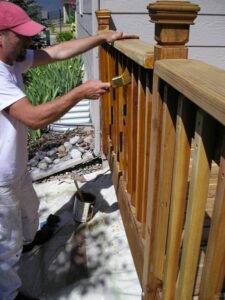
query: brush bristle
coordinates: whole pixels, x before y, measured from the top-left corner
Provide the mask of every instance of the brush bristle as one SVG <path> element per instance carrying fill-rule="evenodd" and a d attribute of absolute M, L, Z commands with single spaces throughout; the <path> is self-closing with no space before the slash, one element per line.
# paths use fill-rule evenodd
<path fill-rule="evenodd" d="M 111 84 L 113 88 L 115 88 L 123 86 L 129 84 L 131 81 L 131 77 L 129 72 L 127 68 L 126 68 L 122 75 L 118 76 L 113 78 Z"/>
<path fill-rule="evenodd" d="M 126 85 L 130 83 L 131 81 L 131 77 L 129 72 L 127 68 L 126 68 L 123 74 L 122 75 L 123 85 Z"/>

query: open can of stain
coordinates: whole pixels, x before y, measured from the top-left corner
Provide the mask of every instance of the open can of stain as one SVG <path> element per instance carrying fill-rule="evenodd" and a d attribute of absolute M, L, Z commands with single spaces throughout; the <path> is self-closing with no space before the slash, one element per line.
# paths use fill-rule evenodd
<path fill-rule="evenodd" d="M 96 198 L 93 194 L 85 192 L 81 192 L 83 197 L 83 201 L 80 197 L 79 193 L 77 192 L 76 191 L 75 196 L 73 211 L 73 217 L 75 221 L 83 223 L 88 222 L 93 216 L 93 209 L 95 202 Z"/>

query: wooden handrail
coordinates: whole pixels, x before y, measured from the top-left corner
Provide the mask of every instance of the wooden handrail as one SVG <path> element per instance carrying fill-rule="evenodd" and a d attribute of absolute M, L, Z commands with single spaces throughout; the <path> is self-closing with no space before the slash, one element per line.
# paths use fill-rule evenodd
<path fill-rule="evenodd" d="M 225 71 L 216 67 L 212 66 L 200 61 L 192 60 L 175 60 L 165 60 L 156 62 L 154 71 L 158 76 L 169 84 L 182 94 L 184 95 L 194 103 L 200 107 L 206 112 L 216 119 L 225 126 Z"/>
<path fill-rule="evenodd" d="M 138 39 L 130 39 L 132 40 L 127 39 L 129 40 L 116 41 L 113 45 L 115 49 L 116 49 L 135 62 L 139 65 L 147 69 L 153 69 L 154 59 L 154 46 L 146 42 L 142 41 Z"/>

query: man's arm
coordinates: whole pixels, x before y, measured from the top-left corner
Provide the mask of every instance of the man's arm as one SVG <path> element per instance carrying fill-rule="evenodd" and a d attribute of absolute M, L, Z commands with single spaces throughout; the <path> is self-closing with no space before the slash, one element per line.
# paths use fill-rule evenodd
<path fill-rule="evenodd" d="M 81 100 L 85 98 L 90 99 L 98 99 L 102 95 L 108 91 L 110 84 L 106 82 L 105 83 L 98 80 L 90 80 L 79 86 L 73 89 L 66 94 L 54 100 L 50 101 L 46 103 L 35 106 L 30 103 L 27 97 L 22 98 L 7 108 L 6 107 L 6 112 L 29 127 L 33 129 L 37 129 L 45 126 L 55 121 L 65 114 L 72 107 Z"/>
<path fill-rule="evenodd" d="M 97 35 L 85 38 L 72 40 L 68 41 L 52 46 L 39 50 L 34 51 L 34 59 L 33 66 L 39 66 L 39 65 L 51 63 L 56 61 L 68 59 L 75 56 L 85 52 L 95 47 L 100 45 L 105 42 L 112 42 L 121 39 L 139 38 L 135 35 L 121 32 L 108 31 Z"/>

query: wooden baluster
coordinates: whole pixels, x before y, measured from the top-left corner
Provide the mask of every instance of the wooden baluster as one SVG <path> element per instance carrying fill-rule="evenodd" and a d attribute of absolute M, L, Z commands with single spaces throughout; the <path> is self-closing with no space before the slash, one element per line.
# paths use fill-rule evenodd
<path fill-rule="evenodd" d="M 152 78 L 153 74 L 152 70 L 151 70 L 146 71 L 146 103 L 145 130 L 145 152 L 144 156 L 145 160 L 144 165 L 144 176 L 145 180 L 143 182 L 143 194 L 142 215 L 142 235 L 145 239 L 146 229 L 147 208 L 148 188 L 149 171 L 150 163 L 150 149 L 151 127 L 152 105 Z"/>
<path fill-rule="evenodd" d="M 138 95 L 138 66 L 133 62 L 132 66 L 132 70 L 131 95 L 131 104 L 130 108 L 131 124 L 129 135 L 130 135 L 130 150 L 129 161 L 128 163 L 130 167 L 131 171 L 129 174 L 129 179 L 128 181 L 130 185 L 131 195 L 131 202 L 133 206 L 135 206 L 136 188 L 136 181 L 137 159 L 137 117 Z"/>
<path fill-rule="evenodd" d="M 140 222 L 142 218 L 143 191 L 143 182 L 145 179 L 143 178 L 144 162 L 145 139 L 145 124 L 146 102 L 146 79 L 144 69 L 141 67 L 139 67 L 138 91 L 138 103 L 137 130 L 137 159 L 136 182 L 136 197 L 135 201 L 136 213 L 137 220 Z"/>
<path fill-rule="evenodd" d="M 199 299 L 209 300 L 214 299 L 219 299 L 225 274 L 225 270 L 224 266 L 225 260 L 225 201 L 225 142 L 225 135 L 223 138 L 223 144 L 221 153 L 220 164 L 220 168 L 218 178 L 218 182 L 215 200 L 215 204 L 212 218 L 210 231 L 204 266 L 201 280 L 200 289 Z"/>
<path fill-rule="evenodd" d="M 158 185 L 157 179 L 159 174 L 159 164 L 156 163 L 160 161 L 160 147 L 161 139 L 158 132 L 161 132 L 163 103 L 162 98 L 162 84 L 159 85 L 159 80 L 158 76 L 154 75 L 153 78 L 153 98 L 152 113 L 151 138 L 150 142 L 151 146 L 150 153 L 149 183 L 148 190 L 149 191 L 147 207 L 146 237 L 145 246 L 144 260 L 143 281 L 143 289 L 144 287 L 143 299 L 155 299 L 156 293 L 157 288 L 161 286 L 161 281 L 154 276 L 153 262 L 154 236 L 155 232 L 154 227 L 156 223 L 156 214 L 157 210 L 156 201 L 152 201 L 152 199 L 157 199 Z"/>
<path fill-rule="evenodd" d="M 114 121 L 115 138 L 113 160 L 113 169 L 112 171 L 113 181 L 116 192 L 118 192 L 119 177 L 121 176 L 123 168 L 122 146 L 122 133 L 123 127 L 122 129 L 123 119 L 123 111 L 122 107 L 123 99 L 123 92 L 122 87 L 117 88 L 113 89 L 114 97 Z M 121 75 L 122 69 L 121 55 L 117 50 L 115 53 L 115 76 Z"/>
<path fill-rule="evenodd" d="M 132 155 L 133 151 L 132 146 L 132 138 L 133 140 L 132 131 L 132 90 L 133 86 L 132 83 L 128 86 L 127 91 L 127 146 L 127 172 L 127 190 L 130 195 L 132 194 L 132 187 L 131 189 L 132 183 L 131 179 L 132 169 Z M 132 61 L 128 60 L 127 65 L 128 70 L 132 77 Z"/>
<path fill-rule="evenodd" d="M 113 102 L 112 93 L 109 92 L 108 95 L 108 109 L 109 127 L 108 146 L 108 155 L 107 157 L 110 167 L 112 166 L 112 157 L 113 151 L 112 136 L 113 118 Z M 111 59 L 112 61 L 111 48 L 108 44 L 107 46 L 107 81 L 109 81 L 110 82 L 112 77 L 111 75 L 112 71 L 111 66 L 112 68 Z"/>
<path fill-rule="evenodd" d="M 174 160 L 175 138 L 175 122 L 177 110 L 177 101 L 178 93 L 167 85 L 165 84 L 163 94 L 163 110 L 162 123 L 161 142 L 160 161 L 159 178 L 158 188 L 157 211 L 157 218 L 155 226 L 155 230 L 154 253 L 154 272 L 155 276 L 161 280 L 163 279 L 163 271 L 165 256 L 165 252 L 167 238 L 168 224 L 170 204 L 170 199 L 172 183 L 173 165 Z"/>
<path fill-rule="evenodd" d="M 116 98 L 115 89 L 112 89 L 111 94 L 110 92 L 112 99 L 112 117 L 113 121 L 112 126 L 112 130 L 111 135 L 112 133 L 112 138 L 113 150 L 115 154 L 116 136 Z M 111 72 L 111 78 L 115 77 L 116 75 L 116 58 L 115 51 L 112 47 L 111 49 L 111 59 L 110 63 L 111 67 L 110 66 Z"/>
<path fill-rule="evenodd" d="M 124 182 L 125 180 L 125 185 L 127 189 L 128 171 L 128 129 L 129 131 L 128 122 L 128 112 L 127 114 L 128 106 L 128 96 L 129 98 L 130 85 L 126 85 L 123 89 L 123 160 L 124 164 L 123 177 Z M 127 58 L 126 60 L 124 56 L 123 70 L 125 70 L 125 69 L 127 65 Z"/>
<path fill-rule="evenodd" d="M 118 146 L 119 144 L 118 151 L 118 156 L 120 171 L 123 171 L 124 169 L 124 161 L 123 152 L 124 146 L 123 127 L 123 104 L 124 102 L 123 87 L 119 87 L 118 90 L 118 117 L 119 115 L 118 122 Z M 118 73 L 120 76 L 123 72 L 123 58 L 122 54 L 119 53 L 118 56 Z"/>
<path fill-rule="evenodd" d="M 115 141 L 115 137 L 114 122 L 115 122 L 114 117 L 115 117 L 114 114 L 114 92 L 115 91 L 111 90 L 108 95 L 109 97 L 109 112 L 110 116 L 109 135 L 109 150 L 108 159 L 110 166 L 111 167 L 112 167 L 113 157 L 113 151 L 114 147 L 113 146 Z M 115 61 L 113 52 L 113 48 L 110 46 L 108 46 L 108 70 L 109 82 L 115 75 Z"/>
<path fill-rule="evenodd" d="M 182 235 L 186 202 L 186 198 L 188 183 L 189 164 L 191 151 L 191 140 L 193 135 L 193 131 L 195 119 L 195 109 L 193 104 L 182 96 L 179 97 L 176 127 L 175 162 L 174 160 L 173 177 L 171 199 L 170 217 L 168 235 L 168 240 L 166 254 L 163 293 L 163 299 L 168 300 L 175 299 L 175 291 L 178 272 L 178 266 Z"/>
<path fill-rule="evenodd" d="M 117 88 L 114 90 L 115 94 L 115 117 L 116 115 L 115 124 L 115 134 L 116 138 L 115 143 L 115 152 L 117 161 L 119 162 L 119 148 L 120 142 L 119 144 L 120 139 L 119 128 L 119 99 L 120 95 L 119 92 L 119 88 Z M 119 53 L 117 50 L 116 55 L 116 76 L 120 75 L 119 74 Z"/>
<path fill-rule="evenodd" d="M 107 104 L 108 122 L 108 152 L 112 150 L 110 148 L 111 142 L 111 133 L 112 119 L 111 110 L 112 104 L 112 100 L 111 93 L 107 93 L 106 96 L 107 100 Z M 111 74 L 110 66 L 111 68 L 110 61 L 111 57 L 109 47 L 110 49 L 110 46 L 106 44 L 104 47 L 106 54 L 106 72 L 105 70 L 106 75 L 105 76 L 106 82 L 110 82 L 111 80 Z"/>
<path fill-rule="evenodd" d="M 102 96 L 101 103 L 101 107 L 102 127 L 102 141 L 103 151 L 106 155 L 108 152 L 108 146 L 109 126 L 109 121 L 108 102 L 109 96 L 106 94 Z M 98 30 L 108 30 L 109 28 L 109 23 L 111 15 L 111 11 L 107 10 L 98 10 L 100 11 L 96 11 L 96 13 L 98 24 Z M 107 57 L 105 49 L 103 47 L 99 47 L 99 55 L 100 75 L 100 79 L 103 81 L 107 81 L 107 74 L 105 71 L 107 61 Z"/>
<path fill-rule="evenodd" d="M 207 200 L 209 180 L 211 168 L 211 163 L 213 155 L 213 149 L 215 145 L 213 137 L 215 136 L 215 121 L 208 115 L 202 111 L 197 112 L 194 143 L 193 166 L 192 166 L 189 190 L 187 210 L 184 231 L 184 237 L 181 261 L 180 273 L 178 283 L 178 288 L 176 296 L 176 299 L 190 299 L 192 298 L 199 254 L 202 231 L 205 213 L 206 199 Z"/>
<path fill-rule="evenodd" d="M 161 286 L 161 281 L 154 275 L 154 256 L 155 228 L 157 223 L 156 214 L 158 205 L 156 201 L 160 201 L 158 195 L 159 183 L 159 173 L 161 141 L 162 111 L 162 100 L 158 92 L 158 80 L 156 75 L 153 85 L 153 106 L 152 125 L 150 156 L 149 178 L 147 208 L 146 240 L 145 245 L 143 280 L 143 299 L 155 299 L 157 288 Z M 196 16 L 199 9 L 198 5 L 187 2 L 175 1 L 158 1 L 155 3 L 149 4 L 148 8 L 150 17 L 152 22 L 156 23 L 155 28 L 155 40 L 158 42 L 154 49 L 154 60 L 169 58 L 187 58 L 187 49 L 185 45 L 188 41 L 189 37 L 189 28 Z"/>

